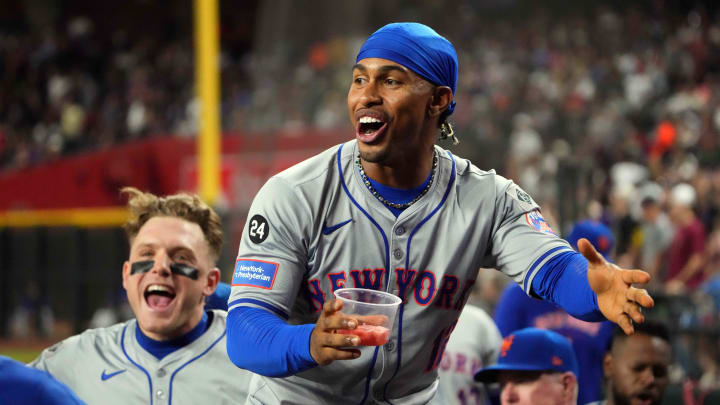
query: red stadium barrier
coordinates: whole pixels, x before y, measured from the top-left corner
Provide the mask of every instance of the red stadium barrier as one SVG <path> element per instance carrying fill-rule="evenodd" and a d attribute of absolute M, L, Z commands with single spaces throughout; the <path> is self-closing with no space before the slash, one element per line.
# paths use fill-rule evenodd
<path fill-rule="evenodd" d="M 184 190 L 194 191 L 196 183 L 195 139 L 171 137 L 160 137 L 126 144 L 104 150 L 66 158 L 30 168 L 0 173 L 0 212 L 20 210 L 49 210 L 75 208 L 91 208 L 119 206 L 123 204 L 119 194 L 119 188 L 129 185 L 161 195 Z M 224 199 L 234 207 L 241 208 L 250 202 L 255 193 L 269 176 L 332 145 L 351 138 L 344 131 L 314 132 L 304 133 L 228 134 L 222 138 L 222 178 Z"/>

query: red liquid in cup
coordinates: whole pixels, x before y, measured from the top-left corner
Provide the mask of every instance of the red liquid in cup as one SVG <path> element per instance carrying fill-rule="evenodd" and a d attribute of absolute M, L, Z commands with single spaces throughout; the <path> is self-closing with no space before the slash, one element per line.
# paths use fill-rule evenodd
<path fill-rule="evenodd" d="M 339 333 L 349 335 L 355 335 L 359 337 L 361 346 L 380 346 L 385 344 L 389 341 L 390 330 L 386 327 L 374 325 L 363 324 L 358 326 L 353 330 L 341 329 L 336 331 Z"/>

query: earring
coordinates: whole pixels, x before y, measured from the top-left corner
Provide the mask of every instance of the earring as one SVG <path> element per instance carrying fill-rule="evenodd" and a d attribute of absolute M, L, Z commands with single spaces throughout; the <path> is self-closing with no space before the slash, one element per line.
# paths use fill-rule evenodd
<path fill-rule="evenodd" d="M 459 141 L 455 134 L 454 130 L 451 124 L 446 121 L 441 124 L 440 129 L 440 139 L 446 139 L 451 138 L 452 140 L 452 144 L 455 145 L 459 144 Z"/>

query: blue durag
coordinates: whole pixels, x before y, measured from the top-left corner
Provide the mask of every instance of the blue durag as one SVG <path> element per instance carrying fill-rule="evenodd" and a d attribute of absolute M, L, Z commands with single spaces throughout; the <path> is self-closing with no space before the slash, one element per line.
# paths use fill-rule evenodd
<path fill-rule="evenodd" d="M 450 87 L 454 96 L 456 90 L 458 71 L 458 63 L 456 51 L 451 43 L 428 26 L 418 23 L 391 23 L 379 29 L 368 38 L 361 48 L 356 59 L 356 63 L 365 58 L 380 58 L 390 60 L 408 68 L 433 84 Z M 447 110 L 448 115 L 452 113 L 455 107 L 454 100 Z"/>

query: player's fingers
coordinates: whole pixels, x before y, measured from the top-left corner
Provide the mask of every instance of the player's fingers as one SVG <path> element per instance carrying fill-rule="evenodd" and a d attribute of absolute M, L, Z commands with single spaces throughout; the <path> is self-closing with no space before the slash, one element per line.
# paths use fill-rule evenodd
<path fill-rule="evenodd" d="M 602 264 L 605 262 L 604 258 L 600 255 L 589 241 L 585 238 L 580 238 L 577 243 L 578 251 L 592 264 Z"/>
<path fill-rule="evenodd" d="M 336 313 L 330 316 L 323 316 L 322 323 L 321 327 L 326 331 L 330 330 L 343 329 L 355 329 L 359 323 L 354 317 L 348 317 L 341 313 Z"/>
<path fill-rule="evenodd" d="M 631 286 L 626 293 L 627 300 L 634 302 L 645 308 L 652 308 L 654 305 L 654 301 L 647 291 L 648 290 L 642 289 L 638 289 Z"/>
<path fill-rule="evenodd" d="M 360 357 L 361 351 L 358 349 L 344 349 L 330 348 L 326 348 L 324 354 L 332 360 L 348 360 L 355 359 Z"/>
<path fill-rule="evenodd" d="M 630 284 L 639 283 L 644 284 L 650 281 L 650 276 L 647 272 L 640 270 L 621 270 L 621 275 L 622 279 L 625 283 Z"/>
<path fill-rule="evenodd" d="M 327 301 L 323 306 L 323 314 L 321 315 L 330 316 L 339 311 L 342 309 L 343 305 L 342 301 L 338 300 L 330 300 L 332 301 Z"/>
<path fill-rule="evenodd" d="M 324 347 L 336 347 L 358 346 L 360 343 L 360 338 L 357 336 L 349 334 L 341 334 L 325 333 L 322 339 Z"/>
<path fill-rule="evenodd" d="M 640 323 L 644 322 L 644 317 L 642 313 L 641 307 L 635 303 L 631 302 L 627 302 L 624 306 L 623 311 L 631 318 L 634 323 Z"/>
<path fill-rule="evenodd" d="M 626 335 L 630 335 L 634 333 L 634 328 L 630 319 L 628 315 L 626 314 L 622 314 L 618 317 L 617 324 L 619 325 Z"/>

